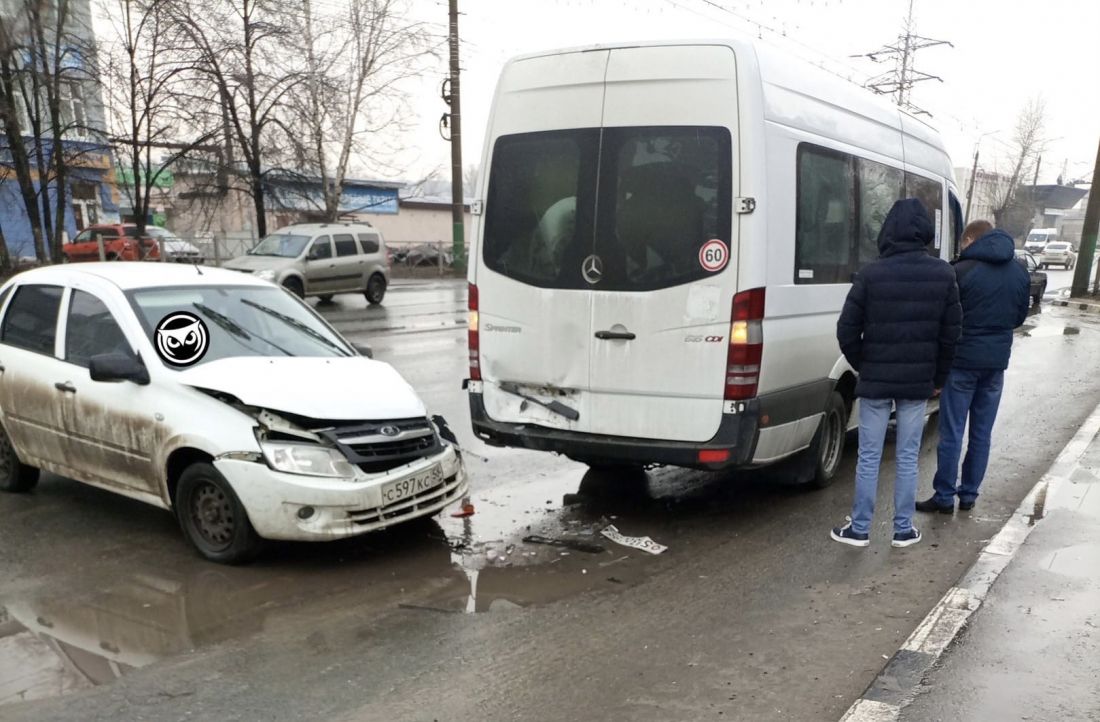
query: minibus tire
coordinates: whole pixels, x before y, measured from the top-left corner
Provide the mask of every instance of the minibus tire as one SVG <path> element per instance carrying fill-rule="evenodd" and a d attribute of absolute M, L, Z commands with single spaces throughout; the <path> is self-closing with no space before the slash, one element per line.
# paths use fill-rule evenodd
<path fill-rule="evenodd" d="M 830 395 L 822 420 L 809 448 L 805 451 L 809 473 L 806 485 L 813 489 L 822 489 L 830 485 L 835 478 L 843 455 L 847 422 L 847 407 L 840 393 L 833 391 Z"/>

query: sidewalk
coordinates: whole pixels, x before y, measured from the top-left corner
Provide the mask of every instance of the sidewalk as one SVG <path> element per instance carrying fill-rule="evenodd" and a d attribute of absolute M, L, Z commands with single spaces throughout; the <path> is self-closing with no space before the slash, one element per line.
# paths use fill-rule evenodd
<path fill-rule="evenodd" d="M 921 684 L 916 699 L 901 711 L 899 719 L 920 722 L 939 720 L 1100 720 L 1100 441 L 1094 438 L 1071 475 L 1035 504 L 1036 525 L 957 640 L 946 651 Z"/>
<path fill-rule="evenodd" d="M 1002 530 L 991 540 L 975 564 L 936 606 L 843 719 L 847 722 L 901 720 L 912 722 L 1010 720 L 1100 720 L 1100 550 L 1100 410 L 1098 406 Z"/>

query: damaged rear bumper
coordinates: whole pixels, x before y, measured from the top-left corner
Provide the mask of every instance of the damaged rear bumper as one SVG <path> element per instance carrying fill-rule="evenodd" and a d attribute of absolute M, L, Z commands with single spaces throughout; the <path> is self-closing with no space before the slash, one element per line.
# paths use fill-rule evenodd
<path fill-rule="evenodd" d="M 681 442 L 591 434 L 549 428 L 537 425 L 504 423 L 491 419 L 486 411 L 482 393 L 469 393 L 473 429 L 476 435 L 489 445 L 518 447 L 559 453 L 585 463 L 660 464 L 712 470 L 749 466 L 753 457 L 758 433 L 759 403 L 754 399 L 744 403 L 737 414 L 723 414 L 722 421 L 714 438 L 704 442 Z M 726 460 L 706 463 L 700 461 L 700 451 L 718 452 L 728 451 Z"/>
<path fill-rule="evenodd" d="M 442 452 L 410 463 L 397 469 L 362 480 L 312 477 L 273 471 L 265 463 L 223 457 L 213 463 L 230 483 L 243 504 L 258 535 L 265 539 L 317 541 L 348 537 L 391 526 L 408 520 L 435 514 L 467 494 L 468 484 L 462 460 L 451 446 L 444 446 Z M 416 477 L 432 470 L 437 465 L 442 469 L 442 483 L 411 497 L 389 504 L 382 502 L 383 485 Z"/>

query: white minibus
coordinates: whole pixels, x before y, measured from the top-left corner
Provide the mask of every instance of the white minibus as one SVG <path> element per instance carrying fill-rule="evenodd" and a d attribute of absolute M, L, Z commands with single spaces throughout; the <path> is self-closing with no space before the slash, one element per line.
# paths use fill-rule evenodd
<path fill-rule="evenodd" d="M 762 466 L 802 453 L 806 482 L 825 486 L 837 470 L 854 404 L 855 375 L 839 351 L 834 327 L 854 274 L 878 256 L 877 237 L 885 215 L 899 197 L 919 197 L 935 220 L 936 237 L 928 252 L 949 259 L 960 234 L 961 216 L 950 160 L 935 129 L 858 86 L 756 41 L 736 39 L 604 46 L 536 53 L 507 62 L 498 83 L 484 147 L 469 269 L 469 398 L 474 432 L 487 443 L 557 452 L 593 466 L 675 465 L 709 469 Z"/>

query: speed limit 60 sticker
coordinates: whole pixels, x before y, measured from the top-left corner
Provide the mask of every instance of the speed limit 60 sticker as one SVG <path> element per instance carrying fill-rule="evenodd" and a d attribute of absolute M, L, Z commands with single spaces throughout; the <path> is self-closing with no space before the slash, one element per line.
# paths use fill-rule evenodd
<path fill-rule="evenodd" d="M 727 265 L 729 258 L 729 250 L 727 245 L 720 239 L 713 239 L 708 241 L 700 248 L 699 255 L 699 260 L 700 264 L 705 271 L 712 272 L 717 272 L 722 270 Z"/>

